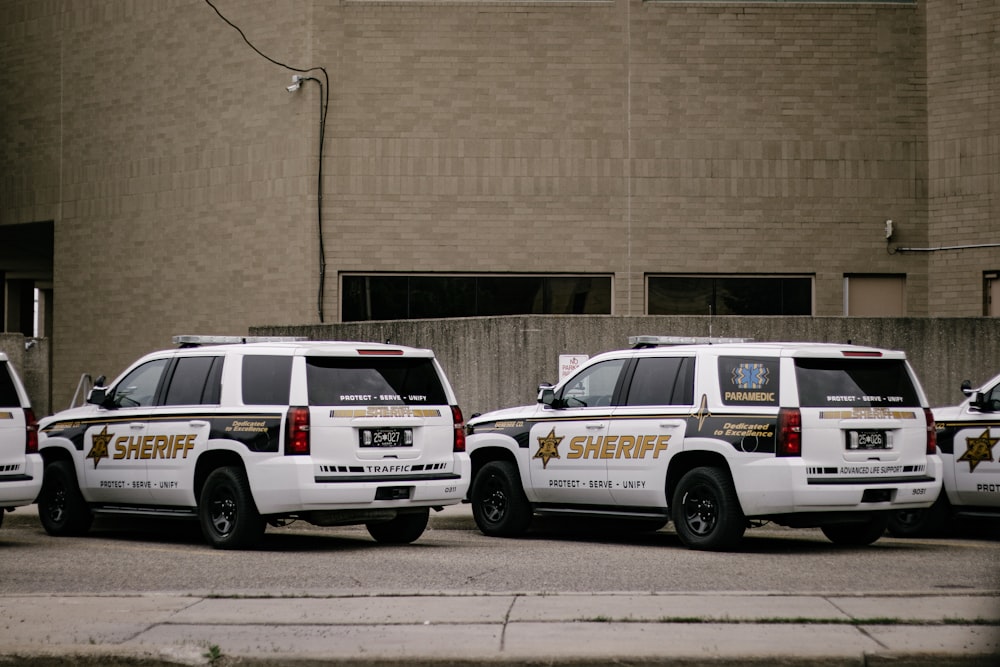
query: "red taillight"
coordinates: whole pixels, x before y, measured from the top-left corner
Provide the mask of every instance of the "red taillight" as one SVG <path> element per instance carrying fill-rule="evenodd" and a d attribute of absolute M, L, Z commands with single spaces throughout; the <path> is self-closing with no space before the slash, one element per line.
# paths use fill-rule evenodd
<path fill-rule="evenodd" d="M 451 406 L 452 416 L 453 414 L 454 433 L 453 452 L 465 452 L 466 448 L 465 431 L 464 419 L 461 411 L 458 406 Z"/>
<path fill-rule="evenodd" d="M 801 414 L 798 409 L 790 408 L 781 408 L 778 415 L 778 427 L 776 446 L 776 455 L 780 457 L 796 457 L 801 456 Z"/>
<path fill-rule="evenodd" d="M 362 356 L 400 356 L 404 354 L 403 350 L 399 349 L 359 349 L 358 354 Z"/>
<path fill-rule="evenodd" d="M 842 352 L 843 356 L 848 357 L 883 357 L 882 353 L 877 351 L 868 351 L 848 350 Z"/>
<path fill-rule="evenodd" d="M 936 425 L 934 420 L 932 411 L 928 408 L 924 408 L 925 419 L 927 432 L 926 439 L 926 454 L 931 455 L 936 454 Z"/>
<path fill-rule="evenodd" d="M 309 409 L 305 407 L 290 407 L 286 417 L 285 434 L 285 455 L 308 455 L 310 451 L 310 440 L 309 436 L 310 422 Z"/>
<path fill-rule="evenodd" d="M 24 414 L 26 429 L 26 441 L 25 454 L 38 453 L 38 424 L 32 409 L 30 408 L 24 408 Z"/>

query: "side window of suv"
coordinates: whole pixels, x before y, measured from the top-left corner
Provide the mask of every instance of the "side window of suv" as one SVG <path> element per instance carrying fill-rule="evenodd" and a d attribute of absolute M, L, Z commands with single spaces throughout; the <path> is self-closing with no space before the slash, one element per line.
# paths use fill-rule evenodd
<path fill-rule="evenodd" d="M 124 408 L 149 406 L 153 404 L 154 397 L 162 375 L 168 363 L 168 359 L 159 359 L 143 364 L 129 373 L 117 384 L 111 397 L 111 401 L 115 407 Z"/>
<path fill-rule="evenodd" d="M 163 403 L 165 405 L 183 405 L 218 404 L 220 400 L 222 357 L 196 356 L 194 357 L 181 357 L 176 360 Z"/>
<path fill-rule="evenodd" d="M 694 359 L 690 357 L 646 357 L 638 359 L 632 378 L 625 404 L 629 406 L 664 405 L 692 405 L 694 392 Z"/>
<path fill-rule="evenodd" d="M 565 407 L 589 407 L 610 405 L 618 379 L 625 361 L 618 359 L 599 363 L 579 373 L 574 380 L 563 388 L 561 398 Z"/>
<path fill-rule="evenodd" d="M 242 388 L 243 404 L 248 405 L 287 405 L 289 401 L 291 381 L 292 356 L 249 355 L 243 357 L 242 372 Z"/>

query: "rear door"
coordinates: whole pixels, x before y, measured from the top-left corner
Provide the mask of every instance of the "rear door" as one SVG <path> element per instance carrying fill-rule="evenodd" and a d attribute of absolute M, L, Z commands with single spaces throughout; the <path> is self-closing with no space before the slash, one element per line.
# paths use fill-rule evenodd
<path fill-rule="evenodd" d="M 454 452 L 455 426 L 449 396 L 433 356 L 404 355 L 397 351 L 362 351 L 356 356 L 325 356 L 316 354 L 305 357 L 311 436 L 311 456 L 317 468 L 316 481 L 373 481 L 446 477 L 454 473 Z"/>
<path fill-rule="evenodd" d="M 614 446 L 607 461 L 610 490 L 616 505 L 624 507 L 666 507 L 664 488 L 669 450 L 682 449 L 687 415 L 692 411 L 694 399 L 694 374 L 695 356 L 639 356 L 628 373 L 627 386 L 622 395 L 621 404 L 614 409 L 608 434 Z"/>
<path fill-rule="evenodd" d="M 802 456 L 810 483 L 849 483 L 855 481 L 882 481 L 921 479 L 926 476 L 927 436 L 928 412 L 923 408 L 918 388 L 903 357 L 873 352 L 855 353 L 848 352 L 836 357 L 795 357 L 793 361 L 802 421 Z"/>

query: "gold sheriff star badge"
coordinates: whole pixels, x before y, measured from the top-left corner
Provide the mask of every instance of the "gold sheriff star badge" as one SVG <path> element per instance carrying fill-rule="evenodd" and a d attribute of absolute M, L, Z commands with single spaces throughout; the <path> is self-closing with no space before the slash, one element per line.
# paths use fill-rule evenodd
<path fill-rule="evenodd" d="M 553 458 L 561 458 L 557 449 L 564 436 L 555 436 L 554 426 L 547 436 L 537 438 L 539 443 L 539 450 L 534 454 L 533 458 L 542 459 L 543 465 L 543 469 L 547 467 L 549 460 Z"/>
<path fill-rule="evenodd" d="M 959 457 L 958 461 L 967 461 L 970 466 L 970 472 L 973 472 L 979 463 L 993 461 L 992 450 L 1000 438 L 991 438 L 989 428 L 987 428 L 980 436 L 973 438 L 966 438 L 967 450 Z"/>
<path fill-rule="evenodd" d="M 86 456 L 87 459 L 93 459 L 95 469 L 100 460 L 109 456 L 108 451 L 108 445 L 112 439 L 114 434 L 109 434 L 105 424 L 101 432 L 92 434 L 92 448 Z"/>

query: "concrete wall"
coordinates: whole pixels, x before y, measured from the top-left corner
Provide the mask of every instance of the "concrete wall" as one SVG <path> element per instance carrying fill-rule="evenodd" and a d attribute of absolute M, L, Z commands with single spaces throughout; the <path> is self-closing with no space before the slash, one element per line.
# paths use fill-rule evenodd
<path fill-rule="evenodd" d="M 905 351 L 922 382 L 932 405 L 956 404 L 963 398 L 958 389 L 962 380 L 969 379 L 977 386 L 1000 371 L 1000 318 L 901 318 L 781 318 L 747 317 L 707 318 L 701 317 L 527 316 L 516 317 L 352 323 L 322 326 L 252 327 L 251 333 L 259 335 L 295 335 L 317 340 L 327 339 L 390 342 L 433 349 L 446 370 L 466 414 L 535 401 L 538 382 L 558 380 L 558 354 L 593 354 L 628 346 L 628 336 L 647 334 L 695 336 L 748 337 L 760 341 L 850 342 Z"/>

